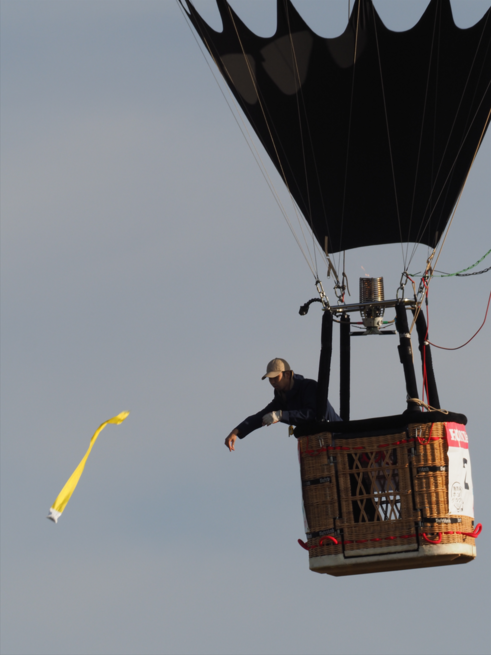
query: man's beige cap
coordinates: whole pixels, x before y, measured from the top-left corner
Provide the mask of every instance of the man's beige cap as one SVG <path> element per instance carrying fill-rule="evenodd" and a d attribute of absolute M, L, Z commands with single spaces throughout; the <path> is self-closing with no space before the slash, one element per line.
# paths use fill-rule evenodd
<path fill-rule="evenodd" d="M 266 373 L 261 379 L 277 377 L 280 373 L 291 370 L 290 366 L 287 361 L 281 358 L 275 358 L 268 363 Z"/>

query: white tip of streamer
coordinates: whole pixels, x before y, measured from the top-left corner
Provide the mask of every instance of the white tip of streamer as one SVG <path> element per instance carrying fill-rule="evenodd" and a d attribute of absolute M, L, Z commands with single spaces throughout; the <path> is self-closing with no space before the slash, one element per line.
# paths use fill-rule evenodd
<path fill-rule="evenodd" d="M 59 512 L 56 510 L 52 508 L 50 508 L 50 513 L 46 518 L 51 520 L 56 523 L 58 522 L 58 518 L 61 516 L 61 512 Z"/>

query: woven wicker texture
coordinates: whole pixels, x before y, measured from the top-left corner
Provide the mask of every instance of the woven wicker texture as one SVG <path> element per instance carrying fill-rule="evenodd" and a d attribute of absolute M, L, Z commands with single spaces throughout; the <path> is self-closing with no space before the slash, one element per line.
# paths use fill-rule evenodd
<path fill-rule="evenodd" d="M 328 472 L 327 477 L 322 479 L 330 479 L 330 481 L 303 488 L 303 493 L 304 505 L 306 509 L 307 521 L 311 532 L 321 531 L 334 526 L 333 519 L 339 516 L 337 494 L 335 480 L 335 470 L 333 464 L 327 467 Z"/>
<path fill-rule="evenodd" d="M 321 433 L 321 434 L 306 436 L 298 439 L 298 444 L 299 450 L 302 481 L 306 481 L 321 478 L 329 475 L 328 470 L 329 465 L 328 454 L 328 448 L 332 442 L 332 437 L 330 433 Z"/>
<path fill-rule="evenodd" d="M 298 438 L 304 504 L 311 537 L 308 541 L 310 558 L 324 555 L 349 554 L 358 551 L 395 547 L 411 550 L 423 543 L 448 544 L 460 543 L 475 544 L 475 539 L 469 535 L 474 529 L 473 519 L 459 516 L 460 523 L 443 523 L 445 519 L 457 519 L 448 515 L 448 458 L 444 423 L 412 425 L 406 431 L 388 435 L 334 440 L 329 432 Z"/>
<path fill-rule="evenodd" d="M 381 437 L 372 437 L 349 440 L 350 450 L 336 453 L 342 513 L 344 524 L 370 523 L 408 518 L 413 518 L 410 477 L 409 470 L 407 437 L 405 433 Z"/>
<path fill-rule="evenodd" d="M 437 526 L 433 525 L 431 526 L 425 525 L 423 519 L 423 527 L 419 529 L 420 535 L 425 534 L 428 539 L 432 541 L 438 541 L 443 544 L 460 543 L 464 543 L 474 545 L 476 540 L 468 534 L 460 534 L 463 533 L 472 533 L 474 529 L 474 521 L 469 517 L 462 516 L 462 523 L 450 524 L 444 524 Z M 423 543 L 426 541 L 423 538 Z"/>
<path fill-rule="evenodd" d="M 367 549 L 380 548 L 385 548 L 389 546 L 403 547 L 409 549 L 417 547 L 417 532 L 414 520 L 408 519 L 409 520 L 386 521 L 382 523 L 367 523 L 355 525 L 351 524 L 344 527 L 344 544 L 346 553 Z"/>
<path fill-rule="evenodd" d="M 329 460 L 327 447 L 331 445 L 331 433 L 324 433 L 319 435 L 303 437 L 298 440 L 302 483 L 303 498 L 307 522 L 311 533 L 334 529 L 333 519 L 339 515 L 336 483 L 335 468 Z M 309 539 L 309 546 L 318 545 L 319 539 Z"/>
<path fill-rule="evenodd" d="M 346 552 L 368 548 L 384 548 L 388 546 L 404 546 L 410 548 L 417 544 L 415 525 L 416 516 L 413 509 L 408 453 L 410 445 L 407 434 L 405 432 L 381 437 L 369 437 L 349 440 L 349 449 L 336 453 L 337 466 L 341 504 L 342 521 L 336 522 L 337 527 L 342 525 Z"/>
<path fill-rule="evenodd" d="M 413 441 L 415 453 L 412 463 L 412 469 L 414 484 L 414 497 L 416 507 L 421 510 L 421 515 L 423 523 L 420 533 L 424 533 L 430 540 L 438 540 L 441 532 L 441 543 L 475 543 L 475 539 L 464 534 L 459 533 L 472 533 L 474 528 L 473 518 L 461 516 L 461 523 L 433 525 L 424 523 L 424 518 L 452 518 L 449 513 L 448 498 L 448 448 L 445 436 L 445 423 L 434 423 L 423 425 L 413 424 L 409 426 L 409 434 Z M 445 469 L 441 471 L 418 471 L 418 469 L 431 466 L 441 467 Z"/>
<path fill-rule="evenodd" d="M 414 483 L 415 503 L 416 507 L 420 509 L 422 517 L 445 517 L 448 513 L 448 471 L 418 473 L 418 468 L 429 466 L 448 467 L 447 445 L 445 438 L 445 423 L 439 423 L 421 425 L 409 425 L 409 435 L 413 440 L 415 455 L 412 462 L 412 470 Z"/>

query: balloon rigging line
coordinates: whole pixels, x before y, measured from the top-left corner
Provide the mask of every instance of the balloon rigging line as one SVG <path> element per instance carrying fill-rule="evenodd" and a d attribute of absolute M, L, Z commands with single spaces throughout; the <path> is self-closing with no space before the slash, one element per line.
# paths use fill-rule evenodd
<path fill-rule="evenodd" d="M 286 210 L 282 204 L 274 184 L 269 175 L 258 151 L 239 112 L 235 113 L 223 91 L 216 76 L 214 71 L 211 67 L 201 47 L 188 23 L 187 23 L 191 33 L 196 42 L 199 49 L 215 81 L 231 112 L 233 117 L 239 128 L 255 160 L 287 223 L 306 261 L 315 279 L 317 273 L 315 273 L 290 222 Z M 204 37 L 203 39 L 208 48 L 209 53 L 219 70 L 217 63 Z M 238 115 L 247 133 L 247 137 L 238 121 L 237 117 Z M 236 102 L 228 87 L 228 92 L 231 96 L 233 101 Z M 182 12 L 185 13 L 180 4 L 180 0 L 177 0 Z"/>
<path fill-rule="evenodd" d="M 476 60 L 483 36 L 489 17 L 488 13 L 475 51 L 474 56 L 467 78 L 454 118 L 440 162 L 430 193 L 423 216 L 425 215 L 428 210 L 430 202 L 443 162 L 446 153 L 449 146 L 450 141 L 462 104 Z M 459 155 L 466 138 L 473 123 L 487 91 L 491 83 L 489 82 L 484 92 L 483 96 L 477 108 L 466 135 L 463 138 L 459 149 L 438 197 L 430 214 L 423 227 L 421 225 L 417 235 L 416 244 L 413 249 L 410 259 L 407 264 L 406 271 L 409 266 L 415 254 L 419 240 L 427 227 L 450 176 L 455 166 L 457 157 Z M 489 122 L 489 114 L 487 119 Z M 480 141 L 482 141 L 482 135 Z"/>
<path fill-rule="evenodd" d="M 305 224 L 312 229 L 312 228 L 309 224 L 309 217 L 304 213 L 305 221 L 301 220 L 300 217 L 303 213 L 295 199 L 284 177 L 283 182 L 286 188 L 291 203 L 294 210 L 303 239 L 310 256 L 312 257 L 304 230 Z M 297 186 L 297 189 L 305 204 L 305 200 L 298 185 L 295 173 L 291 165 L 281 139 L 276 132 L 276 128 L 272 122 L 272 129 L 276 134 L 279 146 L 285 158 L 285 162 L 290 170 L 293 180 Z M 250 114 L 248 117 L 252 126 L 256 129 L 256 125 L 253 118 Z M 316 259 L 314 256 L 315 264 L 313 262 L 313 265 L 316 271 L 315 275 L 318 279 L 318 273 L 317 268 Z M 271 121 L 271 116 L 267 105 L 263 103 L 263 105 Z M 274 159 L 270 154 L 270 158 L 274 166 Z M 283 171 L 277 173 L 282 177 Z M 318 251 L 322 252 L 319 245 Z M 262 145 L 266 149 L 264 144 L 261 140 Z"/>
<path fill-rule="evenodd" d="M 439 275 L 433 275 L 433 277 L 438 277 L 442 278 L 444 277 L 463 276 L 461 277 L 468 276 L 478 275 L 491 270 L 491 267 L 484 269 L 480 271 L 468 274 L 464 272 L 471 270 L 476 267 L 480 263 L 491 253 L 491 248 L 480 259 L 470 266 L 459 271 L 455 273 L 448 274 L 441 271 L 434 271 L 443 274 Z M 419 272 L 415 274 L 409 274 L 413 277 L 420 277 L 421 273 Z"/>
<path fill-rule="evenodd" d="M 317 162 L 314 149 L 308 114 L 305 103 L 298 66 L 298 61 L 296 55 L 291 29 L 287 0 L 285 0 L 286 15 L 288 24 L 288 28 L 291 46 L 297 74 L 299 91 L 302 103 L 303 109 L 310 145 L 310 149 L 314 163 L 314 167 L 316 175 L 317 183 L 319 189 L 324 218 L 325 227 L 327 232 L 328 239 L 331 239 L 327 217 L 327 213 L 324 200 Z M 310 213 L 311 213 L 310 204 L 310 196 L 308 188 L 308 181 L 305 158 L 305 150 L 302 132 L 302 150 L 306 180 Z M 315 239 L 313 227 L 312 215 L 310 215 L 311 230 L 314 244 L 319 244 Z M 297 110 L 299 119 L 300 129 L 301 131 L 301 116 L 297 93 Z M 325 258 L 325 263 L 330 262 L 328 257 L 320 247 L 319 250 Z"/>
<path fill-rule="evenodd" d="M 475 272 L 471 273 L 459 273 L 455 274 L 445 275 L 433 276 L 436 277 L 447 277 L 457 275 L 455 276 L 463 277 L 474 276 L 482 274 L 487 272 L 491 270 L 491 266 L 480 271 Z"/>
<path fill-rule="evenodd" d="M 302 124 L 302 119 L 300 111 L 299 96 L 302 92 L 301 82 L 295 50 L 291 31 L 288 8 L 288 0 L 284 0 L 285 4 L 286 14 L 288 26 L 289 37 L 292 53 L 292 57 L 294 65 L 293 75 L 294 77 L 294 85 L 298 84 L 298 90 L 295 95 L 300 136 L 304 171 L 307 194 L 309 219 L 312 235 L 314 251 L 315 266 L 318 271 L 315 246 L 315 234 L 313 228 L 313 224 L 310 192 L 305 153 L 305 148 Z"/>
<path fill-rule="evenodd" d="M 322 191 L 322 186 L 320 181 L 318 165 L 313 144 L 308 115 L 305 105 L 305 103 L 296 54 L 291 29 L 287 0 L 285 0 L 285 5 L 289 36 L 298 82 L 298 88 L 300 92 L 296 94 L 297 110 L 301 137 L 302 151 L 308 198 L 312 236 L 314 247 L 314 253 L 316 244 L 315 233 L 313 227 L 309 186 L 305 156 L 305 147 L 302 128 L 300 107 L 298 97 L 300 93 L 303 109 L 310 145 L 310 149 L 314 163 L 315 172 L 322 205 L 325 226 L 329 240 L 330 234 L 327 218 L 327 213 L 324 201 L 324 195 Z M 330 261 L 326 253 L 326 264 Z M 325 254 L 321 249 L 323 255 Z"/>
<path fill-rule="evenodd" d="M 298 82 L 298 91 L 296 94 L 297 116 L 298 116 L 303 160 L 309 210 L 309 219 L 312 236 L 313 247 L 316 269 L 317 272 L 316 246 L 322 255 L 328 268 L 328 278 L 332 269 L 335 277 L 336 286 L 339 286 L 339 280 L 336 269 L 330 259 L 327 252 L 323 252 L 316 239 L 313 225 L 309 185 L 305 155 L 306 152 L 302 125 L 300 106 L 298 96 L 301 97 L 313 161 L 322 204 L 325 223 L 328 238 L 330 237 L 326 210 L 320 181 L 318 168 L 310 130 L 310 126 L 304 100 L 298 64 L 292 35 L 287 1 L 285 0 L 285 7 L 288 26 L 288 31 L 292 53 L 293 60 L 297 77 L 293 82 Z M 292 195 L 292 201 L 296 202 L 293 197 Z M 291 195 L 290 189 L 287 187 Z"/>
<path fill-rule="evenodd" d="M 391 141 L 386 102 L 385 91 L 380 54 L 379 44 L 378 40 L 377 23 L 376 19 L 374 19 L 374 28 L 380 76 L 384 109 L 385 121 L 386 125 L 391 167 L 394 190 L 397 217 L 401 243 L 401 247 L 404 269 L 406 268 L 405 263 L 402 229 L 401 224 L 397 191 L 397 187 L 396 183 Z"/>
<path fill-rule="evenodd" d="M 462 140 L 461 144 L 447 175 L 439 195 L 429 216 L 425 223 L 418 233 L 418 238 L 423 233 L 432 217 L 439 199 L 444 191 L 455 166 L 457 162 L 457 159 L 467 137 L 478 110 L 483 101 L 481 100 L 480 104 L 476 111 L 476 113 L 466 134 Z M 456 205 L 452 214 L 452 221 L 457 207 L 457 206 L 468 179 L 470 172 L 480 146 L 489 121 L 490 116 L 488 113 L 479 142 L 475 150 L 470 168 L 467 173 L 456 203 Z M 419 242 L 417 242 L 413 247 L 412 253 L 407 265 L 406 270 L 409 267 L 416 252 Z M 446 228 L 447 234 L 451 223 Z M 485 94 L 491 83 L 491 81 L 484 93 Z M 433 249 L 436 250 L 437 246 Z"/>
<path fill-rule="evenodd" d="M 314 271 L 312 258 L 310 262 L 304 251 L 296 233 L 289 219 L 288 214 L 280 199 L 274 183 L 270 177 L 246 125 L 238 109 L 237 103 L 227 84 L 227 90 L 236 106 L 236 114 L 228 101 L 213 70 L 210 65 L 195 35 L 188 22 L 186 21 L 193 37 L 206 63 L 240 130 L 275 200 L 303 256 L 315 279 L 318 277 L 316 271 Z M 204 36 L 202 34 L 203 40 L 207 47 L 210 55 L 218 69 L 220 69 L 214 56 Z M 305 243 L 310 257 L 310 251 L 300 224 Z M 238 116 L 245 130 L 242 129 L 237 119 Z M 186 13 L 183 9 L 179 0 L 177 0 L 182 12 Z"/>
<path fill-rule="evenodd" d="M 485 96 L 491 84 L 491 80 L 484 91 L 483 95 L 472 120 L 468 128 L 467 132 L 462 139 L 459 149 L 456 154 L 452 165 L 450 168 L 439 195 L 436 201 L 433 209 L 425 223 L 418 233 L 418 238 L 424 231 L 428 225 L 435 210 L 439 199 L 441 196 L 457 162 L 457 159 L 462 149 L 473 123 L 482 104 Z M 447 234 L 454 217 L 457 207 L 466 184 L 471 170 L 481 144 L 489 122 L 491 114 L 491 109 L 484 123 L 484 126 L 480 136 L 479 141 L 475 149 L 472 161 L 467 173 L 460 191 L 453 211 L 451 220 L 446 229 L 446 234 Z M 419 243 L 415 243 L 411 256 L 411 257 L 406 268 L 408 268 L 414 256 Z M 428 208 L 429 201 L 426 207 Z M 437 246 L 433 249 L 436 250 Z"/>
<path fill-rule="evenodd" d="M 441 349 L 452 351 L 458 350 L 464 347 L 474 339 L 481 330 L 485 323 L 487 318 L 488 313 L 491 300 L 491 292 L 488 299 L 487 307 L 485 315 L 483 322 L 479 328 L 473 336 L 466 342 L 460 346 L 455 348 L 450 348 L 439 346 L 431 342 L 427 341 L 428 344 L 434 347 Z"/>
<path fill-rule="evenodd" d="M 441 157 L 439 167 L 433 182 L 429 197 L 423 216 L 428 210 L 433 192 L 435 188 L 437 179 L 440 173 L 444 158 L 450 143 L 451 138 L 470 78 L 481 42 L 483 34 L 488 19 L 486 19 L 474 56 L 467 78 L 465 85 L 460 98 L 459 105 L 455 114 L 453 123 L 447 138 L 445 148 Z M 414 247 L 408 265 L 409 266 L 415 254 L 417 248 L 418 240 L 427 227 L 435 211 L 438 202 L 447 184 L 455 166 L 458 155 L 459 155 L 466 138 L 469 132 L 470 125 L 467 134 L 461 139 L 461 144 L 451 167 L 443 184 L 440 192 L 431 212 L 423 226 L 420 226 L 417 237 L 417 243 Z M 489 87 L 489 82 L 483 94 L 483 97 L 477 108 L 471 123 L 473 123 L 487 91 Z"/>
<path fill-rule="evenodd" d="M 439 173 L 442 167 L 444 157 L 450 143 L 451 135 L 454 129 L 457 119 L 470 79 L 481 43 L 484 31 L 488 20 L 487 16 L 478 42 L 476 48 L 473 60 L 468 72 L 467 79 L 461 94 L 460 100 L 451 130 L 448 136 L 444 152 L 440 161 L 440 165 L 436 176 L 431 177 L 434 181 L 423 216 L 428 210 Z M 438 197 L 424 226 L 420 223 L 419 231 L 419 235 L 423 234 L 437 208 L 437 203 L 443 194 L 442 204 L 443 206 L 440 210 L 437 225 L 441 219 L 444 207 L 447 202 L 450 190 L 450 183 L 454 173 L 455 164 L 465 142 L 466 134 L 461 140 L 458 152 L 444 182 Z M 469 127 L 469 122 L 471 114 L 471 108 L 475 101 L 476 94 L 476 90 L 474 90 L 471 103 L 468 103 L 469 108 L 464 129 L 468 126 L 467 135 L 477 115 L 477 112 L 482 103 L 482 98 Z M 435 104 L 435 111 L 433 131 L 433 151 L 432 168 L 433 170 L 436 127 L 437 121 Z M 438 245 L 438 231 L 436 231 L 435 251 Z M 417 244 L 413 246 L 413 252 L 411 260 L 417 249 Z M 482 72 L 482 67 L 478 77 L 480 79 Z M 483 97 L 487 94 L 485 90 Z M 486 49 L 489 49 L 489 45 Z"/>
<path fill-rule="evenodd" d="M 350 145 L 351 133 L 354 92 L 355 75 L 356 69 L 357 51 L 359 28 L 359 22 L 361 2 L 359 2 L 358 7 L 356 25 L 353 65 L 353 70 L 350 100 L 350 106 L 348 124 L 348 131 L 346 153 L 345 169 L 343 183 L 343 194 L 340 229 L 340 240 L 339 247 L 341 247 L 344 222 L 345 206 L 347 185 Z M 340 263 L 340 256 L 339 254 L 338 267 Z M 348 16 L 348 24 L 350 18 Z"/>
<path fill-rule="evenodd" d="M 244 49 L 230 6 L 228 6 L 229 14 L 237 36 L 249 73 L 252 82 L 254 87 L 263 116 L 276 156 L 284 182 L 292 199 L 292 204 L 298 221 L 302 231 L 302 234 L 305 238 L 301 224 L 300 217 L 296 209 L 292 194 L 288 182 L 278 151 L 266 114 L 252 70 Z M 315 264 L 316 272 L 316 276 L 318 279 L 318 272 Z"/>
<path fill-rule="evenodd" d="M 434 51 L 434 45 L 437 20 L 437 15 L 436 12 L 433 27 L 432 39 L 430 49 L 430 59 L 428 64 L 428 68 L 422 117 L 418 148 L 418 152 L 416 166 L 413 191 L 409 221 L 408 234 L 410 234 L 414 210 L 414 206 L 416 195 L 416 191 L 421 153 L 426 112 L 429 87 L 430 83 L 431 69 Z M 405 248 L 404 261 L 407 261 L 409 249 L 409 242 Z M 434 130 L 433 133 L 433 146 L 435 142 Z M 439 89 L 435 81 L 435 83 L 435 89 Z M 438 77 L 438 65 L 436 68 Z M 435 115 L 436 113 L 436 102 L 435 104 Z M 404 270 L 408 270 L 406 266 Z"/>
<path fill-rule="evenodd" d="M 411 334 L 416 322 L 418 316 L 421 309 L 421 305 L 428 292 L 428 288 L 433 276 L 433 273 L 436 267 L 450 230 L 468 179 L 488 125 L 491 115 L 491 108 L 487 117 L 476 148 L 473 157 L 471 164 L 468 170 L 454 208 L 449 222 L 446 228 L 445 233 L 434 263 L 432 266 L 431 261 L 437 250 L 436 245 L 428 261 L 425 274 L 422 278 L 422 282 L 424 289 L 416 307 L 412 323 L 408 333 Z M 455 165 L 456 159 L 453 164 L 445 182 L 446 183 Z M 459 152 L 462 148 L 466 137 L 462 140 Z M 491 83 L 491 81 L 487 86 L 485 94 Z M 483 101 L 482 98 L 476 113 Z M 475 121 L 475 114 L 471 124 Z M 470 125 L 467 133 L 470 131 Z M 424 281 L 427 277 L 427 283 Z"/>
<path fill-rule="evenodd" d="M 312 274 L 315 279 L 319 277 L 316 270 L 314 270 L 314 266 L 301 224 L 300 226 L 309 254 L 308 258 L 306 254 L 289 218 L 288 213 L 282 203 L 273 181 L 269 175 L 260 155 L 238 109 L 235 112 L 224 93 L 222 88 L 199 43 L 195 35 L 188 22 L 188 13 L 183 7 L 180 0 L 176 0 L 180 10 L 184 17 L 190 31 L 208 67 L 239 128 L 274 198 Z M 207 46 L 210 55 L 218 69 L 220 69 L 212 52 L 203 35 L 203 40 Z M 238 104 L 227 85 L 227 89 L 234 103 Z M 244 129 L 240 125 L 237 116 L 239 117 Z M 291 193 L 290 196 L 293 201 Z"/>
<path fill-rule="evenodd" d="M 299 213 L 297 212 L 296 205 L 287 180 L 274 139 L 259 93 L 254 75 L 244 49 L 230 6 L 229 5 L 228 9 L 243 56 L 248 69 L 250 78 L 255 90 L 267 129 L 272 143 L 285 185 L 289 193 L 293 208 L 297 219 L 308 251 L 310 256 L 310 251 L 303 229 Z M 318 280 L 319 276 L 317 265 L 317 260 L 314 246 L 314 261 L 313 263 L 315 271 L 314 277 Z M 310 206 L 310 197 L 307 185 L 307 191 L 309 203 Z M 311 229 L 313 232 L 313 226 L 311 223 Z M 312 219 L 310 215 L 310 219 L 312 223 Z M 229 75 L 231 79 L 233 78 Z"/>
<path fill-rule="evenodd" d="M 461 198 L 471 171 L 487 127 L 491 116 L 491 108 L 487 116 L 484 127 L 481 133 L 479 141 L 474 153 L 472 161 L 465 178 L 452 214 L 450 221 L 446 227 L 445 234 L 438 253 L 434 264 L 432 267 L 432 272 L 436 267 L 439 259 L 455 216 Z M 455 166 L 455 160 L 452 168 Z M 474 122 L 475 116 L 474 118 L 472 122 Z M 462 147 L 463 143 L 459 151 Z"/>
<path fill-rule="evenodd" d="M 326 266 L 331 267 L 334 272 L 337 272 L 330 258 L 329 254 L 326 255 L 325 251 L 321 247 L 320 243 L 316 240 L 314 240 L 313 244 L 319 255 L 324 259 Z M 290 193 L 290 196 L 292 203 L 295 203 L 298 213 L 303 213 L 299 206 L 294 197 Z"/>
<path fill-rule="evenodd" d="M 305 222 L 309 228 L 310 226 L 311 235 L 314 236 L 313 227 L 311 223 L 308 222 L 311 220 L 308 215 L 304 213 L 293 195 L 289 186 L 283 178 L 283 182 L 285 186 L 295 213 L 305 244 L 310 256 L 311 256 L 310 250 L 304 231 Z M 305 205 L 306 202 L 298 183 L 295 172 L 292 167 L 281 139 L 276 132 L 276 129 L 273 122 L 272 128 L 275 132 L 278 139 L 278 143 L 284 156 L 294 182 L 297 186 L 297 190 Z M 313 237 L 313 242 L 321 256 L 324 256 L 321 246 L 320 246 Z M 253 127 L 255 127 L 255 123 L 251 115 L 249 119 Z M 317 262 L 315 263 L 316 277 L 318 278 Z M 264 105 L 265 109 L 270 117 L 268 106 Z M 302 213 L 305 217 L 305 221 L 301 220 Z M 274 166 L 273 158 L 270 155 L 270 157 Z"/>
<path fill-rule="evenodd" d="M 428 258 L 426 264 L 425 272 L 421 280 L 418 292 L 417 294 L 415 282 L 406 271 L 403 274 L 407 279 L 411 281 L 413 289 L 414 297 L 416 301 L 416 305 L 414 310 L 413 319 L 409 331 L 409 335 L 411 335 L 420 312 L 423 301 L 428 298 L 429 284 L 431 280 L 431 272 L 433 271 L 431 264 L 437 248 L 435 247 Z"/>
<path fill-rule="evenodd" d="M 317 162 L 315 155 L 311 133 L 307 114 L 303 97 L 303 93 L 301 90 L 302 98 L 302 103 L 304 107 L 304 113 L 306 121 L 313 161 L 316 174 L 317 184 L 320 191 L 320 197 L 321 201 L 325 227 L 329 240 L 330 238 L 330 232 L 327 217 L 327 213 L 324 200 Z M 314 231 L 312 230 L 314 244 L 324 258 L 326 265 L 329 259 L 316 239 L 314 239 Z"/>

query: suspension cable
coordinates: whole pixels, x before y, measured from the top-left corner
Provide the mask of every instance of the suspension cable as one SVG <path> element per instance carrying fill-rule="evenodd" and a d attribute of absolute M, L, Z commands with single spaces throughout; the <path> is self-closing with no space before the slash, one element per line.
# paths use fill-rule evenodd
<path fill-rule="evenodd" d="M 301 81 L 296 54 L 291 29 L 288 8 L 288 0 L 284 0 L 285 4 L 286 14 L 288 26 L 288 33 L 292 54 L 294 85 L 298 87 L 297 93 L 295 93 L 296 104 L 302 154 L 302 158 L 304 170 L 305 181 L 307 192 L 308 214 L 309 212 L 308 221 L 309 219 L 313 240 L 314 238 L 313 225 L 311 203 L 309 183 L 307 171 L 306 155 L 302 125 L 302 120 L 299 103 L 299 93 L 301 93 Z"/>
<path fill-rule="evenodd" d="M 401 242 L 401 248 L 404 268 L 406 268 L 403 244 L 403 239 L 397 191 L 397 187 L 396 183 L 391 141 L 387 110 L 387 106 L 385 92 L 379 46 L 378 35 L 376 22 L 374 19 L 375 36 L 379 68 L 384 108 L 385 121 L 386 125 L 390 159 L 394 192 L 396 207 L 396 211 Z"/>
<path fill-rule="evenodd" d="M 439 249 L 433 268 L 433 271 L 436 267 L 447 238 L 455 216 L 458 206 L 471 171 L 479 149 L 481 145 L 485 132 L 491 116 L 491 109 L 490 109 L 480 136 L 478 144 L 475 150 L 471 164 L 468 170 L 458 197 L 449 223 L 446 229 L 444 237 Z"/>
<path fill-rule="evenodd" d="M 424 213 L 428 210 L 430 200 L 434 190 L 438 176 L 440 173 L 444 157 L 449 145 L 451 136 L 455 126 L 469 82 L 472 71 L 474 67 L 478 51 L 480 47 L 489 16 L 488 14 L 485 22 L 477 45 L 472 63 L 470 67 L 463 91 L 462 91 L 458 107 L 448 136 L 446 145 L 443 153 L 440 162 Z M 485 90 L 482 98 L 477 108 L 466 134 L 461 141 L 461 145 L 456 155 L 455 159 L 445 180 L 439 195 L 434 204 L 434 207 L 424 225 L 421 226 L 418 234 L 418 238 L 422 235 L 427 227 L 450 176 L 455 166 L 456 160 L 460 152 L 474 120 L 486 94 L 491 82 L 489 82 Z M 411 256 L 407 264 L 409 266 L 415 254 L 418 244 L 418 239 L 416 239 L 417 242 L 413 248 Z M 480 138 L 479 145 L 474 156 L 472 163 L 473 163 L 483 137 L 483 133 Z M 484 133 L 488 122 L 489 122 L 489 114 L 485 122 Z"/>
<path fill-rule="evenodd" d="M 413 329 L 423 301 L 427 293 L 428 287 L 431 281 L 443 248 L 447 239 L 449 231 L 451 227 L 465 187 L 478 152 L 488 124 L 491 116 L 491 109 L 490 109 L 473 156 L 471 164 L 468 170 L 461 189 L 458 196 L 457 201 L 453 210 L 451 218 L 446 228 L 445 234 L 436 257 L 435 263 L 431 266 L 431 261 L 436 253 L 437 247 L 434 248 L 432 253 L 427 261 L 427 266 L 424 274 L 422 277 L 420 287 L 420 296 L 409 332 L 411 333 Z M 463 142 L 462 143 L 459 152 L 462 148 Z M 454 163 L 452 167 L 456 164 Z"/>
<path fill-rule="evenodd" d="M 455 348 L 450 348 L 439 346 L 428 341 L 428 344 L 437 348 L 447 350 L 453 351 L 458 350 L 464 347 L 474 339 L 481 330 L 485 323 L 487 318 L 488 313 L 491 300 L 491 292 L 488 299 L 487 307 L 485 315 L 483 322 L 479 328 L 476 332 L 470 339 L 460 346 Z"/>
<path fill-rule="evenodd" d="M 235 106 L 236 112 L 225 95 L 223 90 L 217 78 L 214 70 L 210 65 L 192 28 L 191 29 L 189 18 L 187 13 L 182 6 L 180 0 L 176 0 L 180 10 L 185 19 L 189 29 L 208 67 L 240 130 L 280 210 L 312 274 L 315 280 L 318 278 L 316 267 L 313 262 L 310 253 L 300 221 L 300 228 L 309 254 L 308 258 L 306 254 L 289 218 L 288 213 L 280 198 L 273 181 L 268 173 L 265 165 L 244 120 L 238 110 L 238 103 L 227 85 L 227 90 L 230 97 Z M 220 68 L 206 39 L 202 32 L 201 36 L 207 48 L 208 52 L 220 72 Z M 240 124 L 238 118 L 240 119 L 242 126 Z"/>
<path fill-rule="evenodd" d="M 441 277 L 439 278 L 448 277 L 459 276 L 463 277 L 468 276 L 479 275 L 488 271 L 491 270 L 491 267 L 489 267 L 480 271 L 471 273 L 465 273 L 468 271 L 476 267 L 480 263 L 491 253 L 491 248 L 480 259 L 470 266 L 459 271 L 455 273 L 445 273 L 441 271 L 434 271 L 442 274 L 438 275 L 433 274 L 433 277 Z M 413 277 L 421 277 L 421 273 L 417 272 L 419 273 L 413 274 L 409 274 Z"/>
<path fill-rule="evenodd" d="M 408 230 L 408 234 L 410 234 L 414 210 L 414 206 L 416 197 L 416 192 L 421 153 L 426 115 L 429 86 L 430 86 L 430 81 L 432 62 L 434 53 L 435 35 L 438 15 L 436 11 L 433 27 L 432 37 L 430 49 L 430 58 L 428 66 L 424 101 L 423 106 L 423 113 L 421 121 L 421 126 L 419 138 L 418 150 L 412 198 Z M 409 249 L 409 242 L 405 249 L 404 261 L 407 261 Z M 433 147 L 435 138 L 433 133 Z M 436 112 L 436 103 L 435 105 L 435 114 Z M 432 163 L 434 156 L 434 151 L 433 153 Z"/>
<path fill-rule="evenodd" d="M 305 241 L 306 242 L 305 236 L 303 231 L 300 217 L 297 210 L 283 166 L 278 151 L 264 108 L 250 63 L 243 46 L 230 6 L 228 6 L 229 14 L 235 30 L 237 38 L 241 48 L 244 58 L 259 104 L 268 133 L 272 143 L 284 183 L 287 189 L 291 199 L 293 208 Z M 317 266 L 314 262 L 315 273 L 314 277 L 318 277 Z"/>
<path fill-rule="evenodd" d="M 359 23 L 361 3 L 359 1 L 356 21 L 355 40 L 353 56 L 353 70 L 351 84 L 350 101 L 350 105 L 348 121 L 348 130 L 346 150 L 346 155 L 344 176 L 343 183 L 343 192 L 340 231 L 340 241 L 339 245 L 341 248 L 344 223 L 346 197 L 348 174 L 349 157 L 351 136 L 352 118 L 353 109 L 354 91 L 358 42 L 359 30 Z M 348 18 L 348 23 L 349 25 L 350 16 Z"/>

